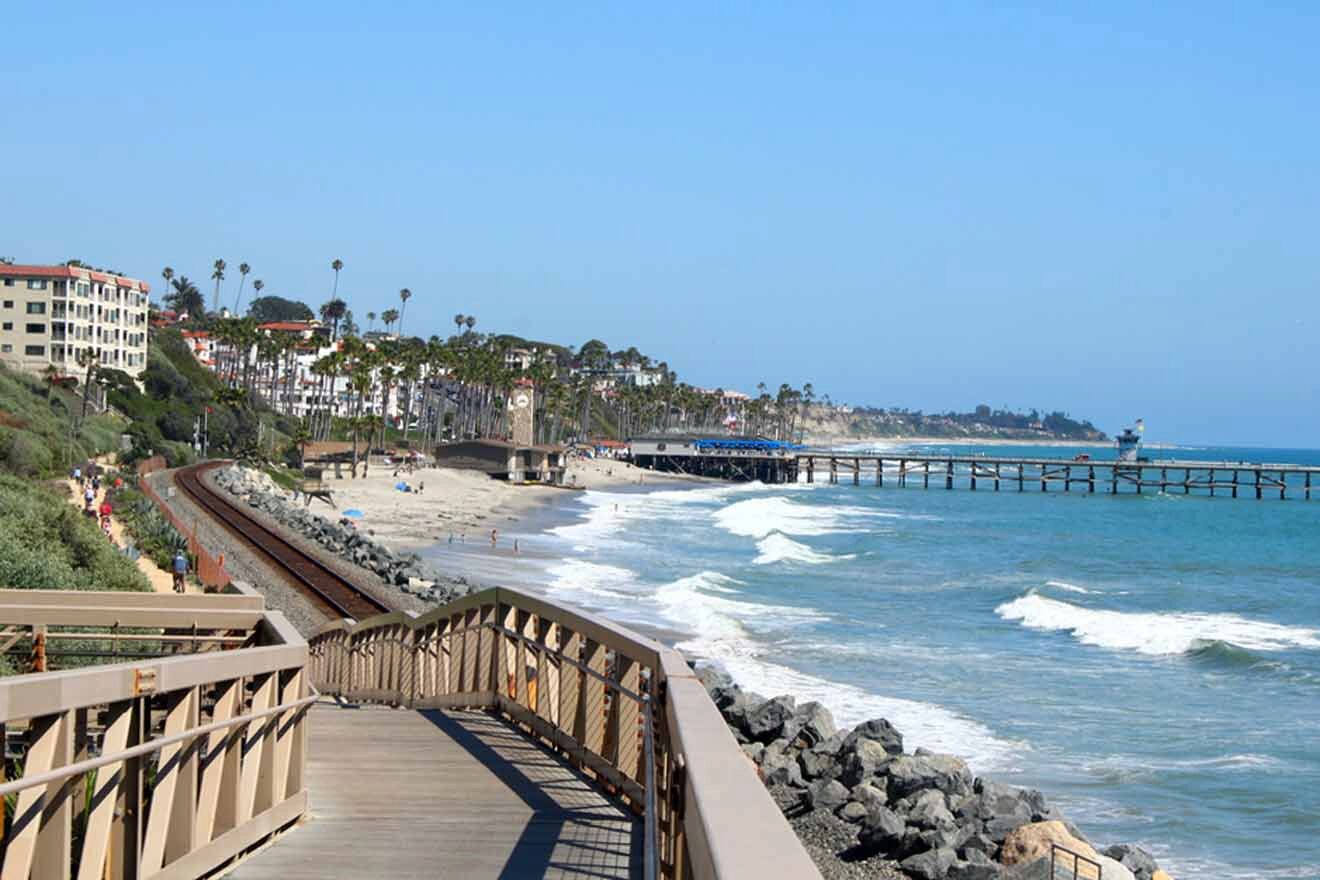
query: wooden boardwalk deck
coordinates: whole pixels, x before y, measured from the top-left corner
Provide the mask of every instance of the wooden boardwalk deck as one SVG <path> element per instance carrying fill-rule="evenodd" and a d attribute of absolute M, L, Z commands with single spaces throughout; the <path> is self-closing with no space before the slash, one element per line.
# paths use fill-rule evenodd
<path fill-rule="evenodd" d="M 324 701 L 312 709 L 307 779 L 312 817 L 236 868 L 231 877 L 248 880 L 344 877 L 427 878 L 623 878 L 641 876 L 641 825 L 632 815 L 597 792 L 581 774 L 504 721 L 484 712 L 449 712 L 339 706 Z"/>

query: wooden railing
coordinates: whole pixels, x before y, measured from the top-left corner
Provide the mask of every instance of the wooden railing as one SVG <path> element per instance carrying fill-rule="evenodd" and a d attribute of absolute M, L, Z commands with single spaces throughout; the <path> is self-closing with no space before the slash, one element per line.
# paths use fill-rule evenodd
<path fill-rule="evenodd" d="M 647 878 L 820 877 L 818 872 L 767 793 L 690 667 L 677 652 L 609 621 L 516 591 L 498 588 L 467 596 L 420 616 L 403 612 L 329 624 L 310 639 L 310 675 L 320 691 L 358 702 L 376 702 L 414 708 L 487 708 L 501 713 L 577 765 L 644 818 Z"/>
<path fill-rule="evenodd" d="M 75 631 L 74 644 L 89 650 L 68 652 L 68 662 L 85 662 L 113 644 L 138 660 L 0 678 L 0 707 L 7 781 L 0 785 L 5 807 L 0 874 L 1 879 L 195 878 L 214 872 L 305 814 L 306 708 L 314 698 L 306 678 L 307 644 L 280 614 L 266 610 L 257 595 L 192 595 L 0 590 L 0 627 L 19 634 L 40 626 L 47 635 Z"/>

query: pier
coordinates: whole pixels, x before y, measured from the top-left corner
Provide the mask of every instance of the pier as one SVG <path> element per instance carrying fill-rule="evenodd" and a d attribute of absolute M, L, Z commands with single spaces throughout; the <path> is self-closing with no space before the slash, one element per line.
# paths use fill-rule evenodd
<path fill-rule="evenodd" d="M 788 443 L 760 440 L 667 437 L 638 439 L 633 444 L 633 460 L 638 466 L 658 471 L 716 478 L 737 482 L 758 481 L 771 484 L 803 482 L 901 488 L 909 487 L 1001 491 L 1073 492 L 1116 495 L 1155 492 L 1237 498 L 1311 500 L 1313 487 L 1320 493 L 1320 466 L 1279 463 L 1155 459 L 1003 457 L 964 455 L 814 450 Z"/>
<path fill-rule="evenodd" d="M 1029 490 L 1112 494 L 1155 492 L 1233 497 L 1312 499 L 1313 482 L 1320 490 L 1320 466 L 1248 462 L 1212 462 L 1174 459 L 1141 461 L 1099 460 L 1084 457 L 1065 459 L 868 453 L 809 452 L 797 455 L 797 471 L 807 483 L 817 482 L 886 485 L 902 488 L 917 484 L 924 489 L 932 488 L 1024 492 Z"/>

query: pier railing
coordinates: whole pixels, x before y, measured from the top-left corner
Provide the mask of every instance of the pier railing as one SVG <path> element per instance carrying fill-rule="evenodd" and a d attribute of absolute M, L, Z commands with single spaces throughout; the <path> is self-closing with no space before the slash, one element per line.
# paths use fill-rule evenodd
<path fill-rule="evenodd" d="M 266 610 L 257 595 L 190 595 L 0 589 L 0 632 L 13 674 L 0 680 L 0 720 L 5 748 L 4 817 L 0 879 L 192 878 L 209 874 L 264 841 L 305 814 L 306 708 L 314 698 L 306 678 L 307 644 L 280 614 Z M 22 673 L 39 658 L 51 671 Z"/>
<path fill-rule="evenodd" d="M 420 616 L 402 612 L 327 625 L 310 640 L 312 681 L 324 692 L 352 700 L 418 708 L 483 708 L 496 711 L 572 762 L 643 817 L 646 878 L 819 877 L 818 872 L 744 756 L 691 668 L 677 652 L 603 619 L 510 589 L 498 588 L 465 597 Z"/>

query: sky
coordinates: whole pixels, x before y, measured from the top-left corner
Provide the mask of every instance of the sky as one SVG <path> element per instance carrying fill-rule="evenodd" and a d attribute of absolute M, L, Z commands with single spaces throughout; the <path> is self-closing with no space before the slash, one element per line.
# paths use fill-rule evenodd
<path fill-rule="evenodd" d="M 406 331 L 446 334 L 456 313 L 476 315 L 479 329 L 579 345 L 592 337 L 666 361 L 693 385 L 744 389 L 808 382 L 837 402 L 941 411 L 987 405 L 1065 411 L 1112 433 L 1143 416 L 1149 440 L 1320 448 L 1317 383 L 1320 157 L 1320 7 L 1310 3 L 1099 3 L 615 4 L 265 3 L 12 4 L 3 15 L 9 50 L 0 55 L 2 210 L 0 254 L 24 262 L 88 261 L 157 283 L 166 264 L 196 280 L 210 300 L 209 267 L 218 256 L 230 263 L 229 302 L 243 261 L 272 293 L 320 305 L 331 294 L 331 259 L 344 260 L 339 289 L 360 323 L 410 289 Z"/>

